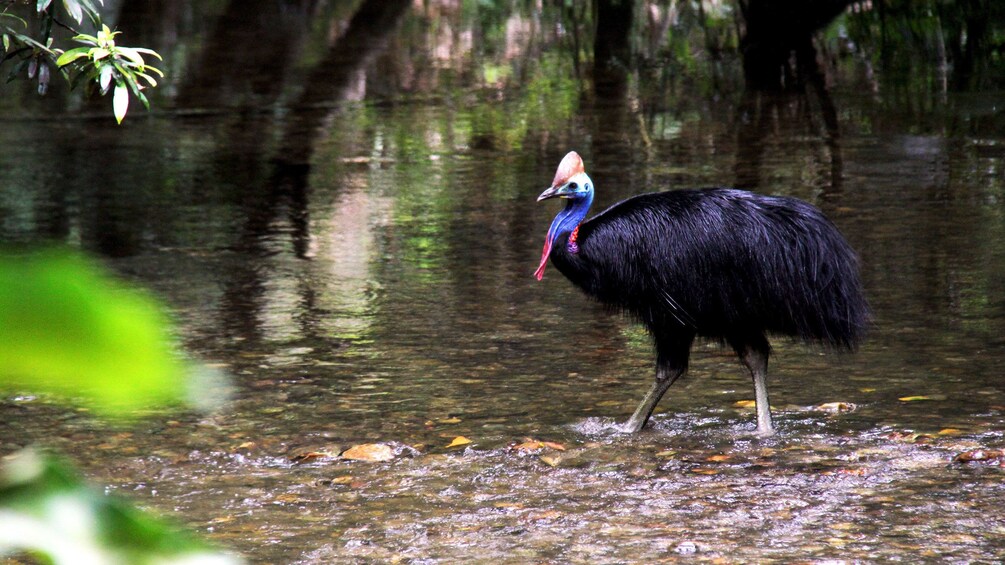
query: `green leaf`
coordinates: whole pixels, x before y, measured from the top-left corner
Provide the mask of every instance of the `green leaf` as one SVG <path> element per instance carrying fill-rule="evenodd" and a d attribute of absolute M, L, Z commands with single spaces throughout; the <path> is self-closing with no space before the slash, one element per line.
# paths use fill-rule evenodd
<path fill-rule="evenodd" d="M 48 53 L 54 53 L 44 45 L 32 38 L 18 33 L 13 33 L 14 37 L 21 41 L 21 42 L 34 47 Z"/>
<path fill-rule="evenodd" d="M 115 86 L 113 97 L 113 109 L 116 120 L 120 124 L 126 115 L 129 102 L 128 89 L 125 84 L 120 83 Z"/>
<path fill-rule="evenodd" d="M 135 92 L 137 97 L 149 112 L 150 106 L 149 101 L 143 92 L 137 88 Z"/>
<path fill-rule="evenodd" d="M 5 33 L 2 37 L 2 41 L 4 49 L 5 52 L 9 50 L 10 44 L 10 40 L 9 35 Z"/>
<path fill-rule="evenodd" d="M 49 250 L 15 253 L 9 250 L 0 251 L 0 388 L 9 391 L 28 391 L 78 398 L 86 405 L 110 415 L 127 416 L 144 407 L 177 403 L 185 399 L 187 368 L 178 357 L 174 341 L 168 332 L 167 318 L 150 296 L 116 282 L 102 270 L 80 256 L 67 251 Z"/>
<path fill-rule="evenodd" d="M 80 2 L 88 16 L 96 27 L 101 23 L 100 19 L 100 15 L 97 9 L 94 5 L 90 0 L 80 0 Z"/>
<path fill-rule="evenodd" d="M 156 87 L 157 83 L 155 79 L 149 75 L 145 73 L 141 72 L 136 72 L 136 75 L 146 80 L 151 87 Z"/>
<path fill-rule="evenodd" d="M 95 46 L 98 44 L 98 39 L 94 36 L 89 35 L 85 34 L 78 34 L 72 38 L 73 40 Z"/>
<path fill-rule="evenodd" d="M 26 20 L 20 17 L 10 13 L 4 12 L 0 12 L 0 16 L 1 16 L 17 20 L 26 28 L 29 26 Z"/>
<path fill-rule="evenodd" d="M 37 3 L 37 12 L 41 13 L 42 12 L 50 5 L 51 1 L 52 0 L 38 0 Z"/>
<path fill-rule="evenodd" d="M 15 64 L 8 76 L 7 82 L 11 82 L 20 74 L 26 69 L 29 63 L 29 59 L 22 59 L 19 63 Z"/>
<path fill-rule="evenodd" d="M 109 50 L 102 47 L 94 47 L 89 50 L 89 56 L 95 61 L 101 60 L 106 57 L 110 54 Z"/>
<path fill-rule="evenodd" d="M 56 61 L 56 66 L 61 67 L 80 58 L 88 56 L 89 47 L 78 47 L 64 52 Z"/>
<path fill-rule="evenodd" d="M 98 78 L 98 71 L 93 67 L 87 67 L 89 70 L 77 73 L 70 79 L 70 90 L 75 90 L 79 85 Z M 65 68 L 62 69 L 65 73 Z M 106 92 L 101 93 L 105 94 Z"/>
<path fill-rule="evenodd" d="M 137 65 L 143 67 L 145 63 L 141 55 L 134 49 L 126 47 L 118 46 L 115 51 L 120 55 L 131 61 Z"/>
<path fill-rule="evenodd" d="M 145 48 L 131 48 L 135 51 L 139 53 L 143 53 L 151 55 L 155 57 L 160 60 L 164 60 L 163 59 L 160 54 L 155 51 L 151 49 Z"/>
<path fill-rule="evenodd" d="M 103 95 L 107 93 L 109 89 L 113 75 L 114 69 L 113 65 L 104 65 L 101 69 L 99 76 L 99 85 Z"/>
<path fill-rule="evenodd" d="M 82 23 L 83 15 L 82 8 L 80 4 L 77 0 L 63 0 L 63 4 L 65 9 L 70 15 L 78 24 Z"/>
<path fill-rule="evenodd" d="M 147 110 L 149 110 L 149 103 L 146 97 L 142 92 L 139 85 L 131 72 L 127 72 L 124 68 L 117 63 L 115 63 L 115 67 L 122 74 L 122 79 L 128 86 L 135 96 L 143 103 Z"/>

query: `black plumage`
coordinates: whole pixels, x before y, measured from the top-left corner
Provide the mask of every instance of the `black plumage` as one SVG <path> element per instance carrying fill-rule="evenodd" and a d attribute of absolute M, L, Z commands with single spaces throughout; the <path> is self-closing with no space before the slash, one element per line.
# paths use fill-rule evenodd
<path fill-rule="evenodd" d="M 837 228 L 815 207 L 798 199 L 723 188 L 684 190 L 645 194 L 624 200 L 583 223 L 594 189 L 574 151 L 563 161 L 552 187 L 539 198 L 568 197 L 568 204 L 553 223 L 545 253 L 558 270 L 591 297 L 642 322 L 654 338 L 657 360 L 657 381 L 627 425 L 631 431 L 642 429 L 665 390 L 687 370 L 690 347 L 696 337 L 713 339 L 733 348 L 750 370 L 754 381 L 760 434 L 772 434 L 766 387 L 768 334 L 778 334 L 840 350 L 854 350 L 862 338 L 870 319 L 860 280 L 857 257 Z M 544 257 L 538 275 L 543 275 Z"/>

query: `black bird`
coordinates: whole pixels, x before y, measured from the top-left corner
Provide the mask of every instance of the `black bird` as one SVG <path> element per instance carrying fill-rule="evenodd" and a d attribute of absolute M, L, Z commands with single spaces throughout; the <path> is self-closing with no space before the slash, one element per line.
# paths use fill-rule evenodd
<path fill-rule="evenodd" d="M 736 189 L 716 188 L 681 190 L 644 194 L 625 200 L 584 222 L 594 195 L 594 185 L 585 172 L 582 159 L 574 150 L 562 159 L 551 187 L 538 196 L 538 201 L 558 197 L 568 200 L 548 231 L 536 277 L 541 280 L 549 257 L 558 269 L 589 296 L 614 309 L 625 312 L 644 324 L 654 339 L 656 352 L 656 381 L 625 426 L 626 432 L 642 430 L 665 391 L 687 371 L 690 348 L 696 337 L 708 338 L 732 347 L 751 374 L 755 390 L 758 435 L 773 434 L 766 384 L 769 343 L 766 334 L 779 334 L 840 350 L 855 350 L 871 318 L 859 277 L 857 256 L 835 226 L 816 207 L 795 198 L 762 195 Z"/>

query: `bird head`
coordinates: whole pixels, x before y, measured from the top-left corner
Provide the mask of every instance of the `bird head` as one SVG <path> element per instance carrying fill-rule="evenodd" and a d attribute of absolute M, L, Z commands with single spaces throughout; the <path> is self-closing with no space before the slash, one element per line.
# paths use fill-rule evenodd
<path fill-rule="evenodd" d="M 557 170 L 551 186 L 539 195 L 537 202 L 551 198 L 582 199 L 592 194 L 593 189 L 591 179 L 586 175 L 583 162 L 579 154 L 571 150 L 562 160 Z"/>
<path fill-rule="evenodd" d="M 585 216 L 593 200 L 593 183 L 585 171 L 582 159 L 576 151 L 570 151 L 562 160 L 557 170 L 551 186 L 538 196 L 537 201 L 555 198 L 567 199 L 566 207 L 555 217 L 547 234 L 539 266 L 535 273 L 536 279 L 541 280 L 555 240 L 562 233 L 571 232 L 578 226 Z"/>

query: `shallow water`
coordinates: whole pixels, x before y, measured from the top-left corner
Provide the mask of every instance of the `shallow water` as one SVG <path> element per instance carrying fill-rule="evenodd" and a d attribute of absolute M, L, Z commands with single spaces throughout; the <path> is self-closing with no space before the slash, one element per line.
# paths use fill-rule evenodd
<path fill-rule="evenodd" d="M 150 287 L 171 307 L 189 354 L 234 376 L 236 396 L 219 414 L 159 414 L 123 430 L 37 397 L 10 397 L 0 404 L 0 448 L 5 453 L 36 441 L 66 451 L 95 479 L 246 554 L 251 562 L 648 562 L 696 560 L 996 561 L 1005 558 L 1002 467 L 952 461 L 960 451 L 1003 445 L 1005 337 L 1005 158 L 1000 93 L 949 94 L 929 112 L 899 105 L 897 92 L 864 95 L 851 84 L 834 86 L 837 131 L 825 127 L 819 98 L 725 95 L 710 102 L 685 84 L 652 94 L 644 72 L 613 100 L 578 83 L 559 37 L 535 45 L 519 29 L 543 25 L 520 17 L 507 24 L 520 59 L 500 50 L 470 54 L 462 38 L 446 50 L 465 55 L 423 66 L 405 56 L 423 16 L 407 13 L 391 45 L 324 104 L 298 105 L 297 93 L 278 92 L 242 104 L 165 95 L 151 116 L 132 115 L 121 129 L 108 126 L 107 108 L 51 116 L 23 101 L 4 105 L 0 163 L 0 236 L 4 241 L 63 240 L 97 254 L 122 276 Z M 770 439 L 753 438 L 752 386 L 733 356 L 705 343 L 696 347 L 689 377 L 671 388 L 646 431 L 631 437 L 616 432 L 650 384 L 653 360 L 645 333 L 584 299 L 553 267 L 540 284 L 531 277 L 555 206 L 533 202 L 567 149 L 579 150 L 597 187 L 597 209 L 643 191 L 728 183 L 801 198 L 820 206 L 858 249 L 876 324 L 861 352 L 831 355 L 776 339 L 768 383 L 779 433 Z M 310 456 L 368 443 L 392 445 L 395 458 L 380 464 Z M 499 64 L 522 78 L 492 83 L 484 68 Z M 853 404 L 850 411 L 832 412 L 823 403 Z M 198 67 L 177 78 L 181 92 Z M 472 443 L 447 448 L 458 435 Z"/>

